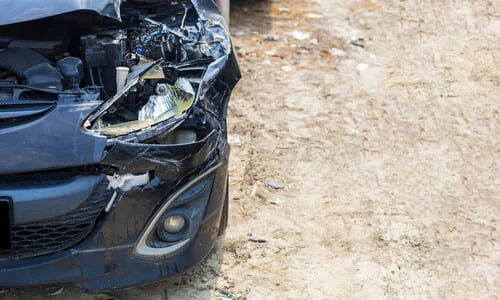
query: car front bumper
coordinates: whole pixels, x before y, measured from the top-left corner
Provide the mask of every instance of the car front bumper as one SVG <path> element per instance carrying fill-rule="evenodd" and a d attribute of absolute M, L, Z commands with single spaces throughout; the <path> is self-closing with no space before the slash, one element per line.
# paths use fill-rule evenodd
<path fill-rule="evenodd" d="M 203 165 L 178 186 L 172 188 L 158 177 L 154 178 L 148 186 L 123 193 L 119 201 L 110 212 L 97 222 L 96 226 L 84 240 L 72 247 L 56 253 L 16 260 L 0 260 L 0 287 L 12 287 L 66 283 L 90 290 L 104 290 L 120 288 L 158 281 L 185 270 L 199 262 L 210 252 L 219 233 L 227 183 L 227 150 L 223 155 Z M 160 208 L 174 196 L 189 198 L 199 198 L 206 207 L 202 221 L 194 235 L 185 246 L 168 256 L 146 258 L 136 254 L 137 239 L 150 224 L 148 223 Z"/>

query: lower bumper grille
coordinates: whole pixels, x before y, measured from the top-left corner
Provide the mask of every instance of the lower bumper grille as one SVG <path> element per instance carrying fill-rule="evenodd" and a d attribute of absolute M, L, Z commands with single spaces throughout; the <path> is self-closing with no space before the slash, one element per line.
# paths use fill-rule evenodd
<path fill-rule="evenodd" d="M 67 249 L 81 242 L 94 228 L 97 220 L 99 216 L 103 211 L 113 192 L 107 189 L 107 182 L 103 182 L 95 189 L 91 195 L 80 207 L 65 215 L 50 219 L 28 224 L 12 225 L 12 242 L 11 249 L 7 250 L 0 250 L 0 260 L 9 259 L 19 259 L 33 257 L 53 253 Z"/>

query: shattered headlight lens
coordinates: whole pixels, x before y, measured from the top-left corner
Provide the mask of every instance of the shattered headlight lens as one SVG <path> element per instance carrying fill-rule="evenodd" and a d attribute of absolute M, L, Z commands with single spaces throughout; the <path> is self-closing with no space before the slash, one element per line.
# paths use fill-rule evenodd
<path fill-rule="evenodd" d="M 179 77 L 173 85 L 165 82 L 163 74 L 158 75 L 158 64 L 140 76 L 135 75 L 131 73 L 124 88 L 108 101 L 95 113 L 85 122 L 84 127 L 92 132 L 110 137 L 115 137 L 146 129 L 154 125 L 168 120 L 183 113 L 193 105 L 195 98 L 195 92 L 189 80 Z"/>

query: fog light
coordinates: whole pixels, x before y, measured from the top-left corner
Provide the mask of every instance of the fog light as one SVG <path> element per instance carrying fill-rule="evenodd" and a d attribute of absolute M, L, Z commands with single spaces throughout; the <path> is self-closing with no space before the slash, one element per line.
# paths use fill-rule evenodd
<path fill-rule="evenodd" d="M 163 229 L 168 233 L 172 234 L 176 234 L 180 232 L 185 228 L 186 222 L 185 217 L 181 215 L 174 215 L 169 217 L 168 217 L 164 220 L 163 225 Z"/>

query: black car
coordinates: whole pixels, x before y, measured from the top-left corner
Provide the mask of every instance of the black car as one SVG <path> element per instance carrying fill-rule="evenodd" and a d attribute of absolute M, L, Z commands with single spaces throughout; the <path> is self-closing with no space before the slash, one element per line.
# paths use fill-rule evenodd
<path fill-rule="evenodd" d="M 214 0 L 26 0 L 20 1 L 2 0 L 0 27 L 0 287 L 9 287 L 65 283 L 92 290 L 113 289 L 157 281 L 187 269 L 204 259 L 227 227 L 228 147 L 226 122 L 228 101 L 240 75 L 229 34 Z"/>

